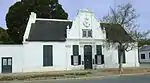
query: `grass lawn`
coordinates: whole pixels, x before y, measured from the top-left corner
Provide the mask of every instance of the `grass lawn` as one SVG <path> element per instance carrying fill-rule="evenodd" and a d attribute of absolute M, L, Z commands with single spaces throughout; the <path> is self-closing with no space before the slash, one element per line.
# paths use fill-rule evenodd
<path fill-rule="evenodd" d="M 5 81 L 20 80 L 34 80 L 49 79 L 58 79 L 73 78 L 79 78 L 83 77 L 98 76 L 113 75 L 117 75 L 119 74 L 118 69 L 114 68 L 109 69 L 111 68 L 108 69 L 104 69 L 90 70 L 79 70 L 63 71 L 57 71 L 41 72 L 34 72 L 30 73 L 32 72 L 24 73 L 20 73 L 4 74 L 0 74 L 0 81 Z M 150 73 L 150 68 L 124 68 L 124 72 L 123 74 L 141 73 Z"/>

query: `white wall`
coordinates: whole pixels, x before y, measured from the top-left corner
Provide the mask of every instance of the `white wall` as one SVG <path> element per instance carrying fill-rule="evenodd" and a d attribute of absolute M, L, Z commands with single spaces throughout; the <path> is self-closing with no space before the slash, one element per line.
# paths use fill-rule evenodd
<path fill-rule="evenodd" d="M 73 69 L 84 69 L 84 65 L 80 64 L 82 65 L 75 66 L 71 65 L 71 56 L 73 52 L 72 53 L 73 45 L 79 45 L 79 55 L 81 55 L 81 61 L 84 61 L 84 45 L 91 45 L 92 47 L 92 56 L 93 60 L 96 54 L 96 45 L 103 45 L 103 41 L 101 40 L 97 40 L 83 39 L 80 40 L 76 39 L 78 40 L 72 39 L 67 39 L 66 43 L 67 55 L 68 66 L 68 70 Z M 100 68 L 103 68 L 103 64 L 101 65 L 96 65 Z M 103 50 L 104 50 L 102 47 L 102 52 L 103 54 Z M 94 64 L 93 67 L 95 66 Z"/>
<path fill-rule="evenodd" d="M 139 54 L 139 59 L 141 63 L 144 62 L 150 62 L 150 58 L 149 55 L 150 51 L 140 51 Z M 145 59 L 141 59 L 141 54 L 145 54 Z"/>
<path fill-rule="evenodd" d="M 63 42 L 29 42 L 25 44 L 24 45 L 24 72 L 39 71 L 46 71 L 57 70 L 61 70 L 65 69 L 67 64 L 66 61 L 67 61 L 66 58 L 66 52 L 65 43 Z M 43 67 L 43 45 L 53 45 L 53 66 L 51 67 Z"/>
<path fill-rule="evenodd" d="M 67 32 L 67 41 L 66 43 L 68 47 L 67 49 L 68 51 L 68 55 L 71 55 L 72 53 L 72 45 L 77 45 L 81 46 L 79 48 L 81 56 L 82 54 L 81 59 L 85 58 L 82 56 L 84 55 L 83 52 L 84 51 L 83 48 L 84 45 L 92 45 L 93 49 L 93 59 L 96 52 L 95 46 L 98 45 L 102 45 L 104 44 L 104 40 L 106 40 L 106 36 L 105 31 L 102 30 L 100 26 L 100 22 L 96 20 L 94 13 L 89 11 L 80 10 L 77 15 L 70 30 L 67 30 L 68 34 Z M 102 66 L 100 67 L 113 68 L 117 68 L 118 66 L 118 51 L 116 47 L 112 47 L 109 49 L 106 48 L 108 47 L 104 47 L 103 51 L 105 62 L 106 63 Z M 138 59 L 138 50 L 136 49 L 134 49 L 128 52 L 126 52 L 126 64 L 123 64 L 124 67 L 132 67 L 139 66 Z M 83 38 L 82 35 L 82 29 L 88 29 L 92 29 L 93 33 L 92 31 L 93 37 L 91 38 Z M 89 18 L 89 20 L 90 26 L 87 28 L 84 25 L 83 27 L 83 22 L 85 17 Z M 75 68 L 81 68 L 82 70 L 83 66 L 79 66 Z M 70 63 L 70 56 L 68 59 Z"/>
<path fill-rule="evenodd" d="M 77 14 L 76 19 L 75 17 L 75 21 L 74 19 L 73 22 L 72 26 L 70 30 L 68 30 L 67 39 L 105 39 L 105 34 L 106 36 L 105 31 L 104 33 L 100 26 L 100 22 L 96 19 L 94 13 L 89 11 L 80 10 Z M 82 29 L 92 29 L 92 35 L 93 33 L 92 38 L 83 38 L 82 35 Z M 84 19 L 84 18 L 88 18 L 89 20 L 89 22 L 90 26 L 88 28 L 83 25 Z"/>
<path fill-rule="evenodd" d="M 127 61 L 125 65 L 123 66 L 126 67 L 139 67 L 139 63 L 138 50 L 136 46 L 135 48 L 134 48 L 130 51 L 126 52 L 126 61 Z"/>
<path fill-rule="evenodd" d="M 60 70 L 69 69 L 67 70 L 76 68 L 79 69 L 83 69 L 84 66 L 83 65 L 77 66 L 71 66 L 72 44 L 73 45 L 79 45 L 79 53 L 81 56 L 81 61 L 85 60 L 84 59 L 84 51 L 83 49 L 84 45 L 92 45 L 93 49 L 92 48 L 93 53 L 93 55 L 92 53 L 93 59 L 96 52 L 96 45 L 103 45 L 106 38 L 106 36 L 105 31 L 102 30 L 100 26 L 100 22 L 96 20 L 95 15 L 92 13 L 94 12 L 84 11 L 79 11 L 77 15 L 77 16 L 73 22 L 71 29 L 67 29 L 67 35 L 66 42 L 24 42 L 24 48 L 23 50 L 24 56 L 23 67 L 24 65 L 23 72 L 40 71 Z M 118 51 L 116 48 L 112 48 L 108 49 L 104 48 L 103 51 L 105 64 L 104 65 L 100 65 L 97 67 L 104 68 L 102 67 L 111 68 L 118 67 Z M 53 67 L 43 67 L 43 45 L 53 45 Z M 138 66 L 138 58 L 137 60 L 138 54 L 136 49 L 126 53 L 126 64 L 123 65 L 126 67 L 131 67 Z M 83 22 L 85 17 L 88 17 L 89 19 L 90 27 L 87 28 L 92 29 L 93 32 L 91 33 L 93 34 L 92 38 L 82 38 L 82 29 L 87 29 L 84 25 L 83 27 Z M 26 37 L 28 36 L 27 34 Z"/>
<path fill-rule="evenodd" d="M 2 70 L 2 64 L 1 66 L 2 62 L 1 64 L 2 60 L 1 62 L 2 59 L 1 58 L 4 57 L 12 57 L 12 72 L 22 72 L 22 70 L 23 64 L 22 66 L 23 60 L 23 45 L 0 45 L 0 69 L 0 73 Z"/>
<path fill-rule="evenodd" d="M 105 40 L 105 31 L 102 30 L 100 26 L 100 23 L 96 18 L 93 12 L 92 12 L 85 10 L 80 10 L 79 12 L 78 10 L 77 16 L 76 16 L 74 21 L 73 19 L 73 23 L 71 29 L 67 29 L 67 42 L 66 40 L 67 51 L 68 63 L 69 61 L 68 68 L 71 69 L 84 69 L 84 66 L 83 65 L 77 66 L 72 66 L 71 63 L 72 47 L 72 45 L 79 45 L 79 53 L 81 56 L 81 61 L 84 61 L 84 45 L 92 45 L 92 52 L 93 52 L 92 56 L 93 60 L 96 53 L 96 45 L 103 45 L 103 41 Z M 84 38 L 82 37 L 83 33 L 82 34 L 82 29 L 92 29 L 92 38 Z M 89 22 L 90 26 L 88 28 L 83 25 L 84 19 L 84 18 L 88 18 L 89 20 Z M 98 67 L 103 67 L 103 65 L 98 65 Z"/>
<path fill-rule="evenodd" d="M 71 69 L 84 69 L 84 65 L 74 66 L 71 65 L 71 58 L 70 58 L 72 54 L 72 45 L 79 45 L 79 53 L 81 56 L 81 61 L 84 61 L 84 45 L 92 45 L 92 52 L 93 52 L 92 54 L 93 60 L 96 53 L 96 45 L 101 45 L 103 46 L 103 45 L 103 41 L 101 40 L 96 40 L 98 41 L 94 40 L 95 41 L 89 40 L 67 40 L 66 45 L 67 45 L 67 49 L 66 47 L 67 51 L 68 61 L 68 68 Z M 113 46 L 109 48 L 104 45 L 102 48 L 102 53 L 104 56 L 104 64 L 100 65 L 97 65 L 97 68 L 117 68 L 119 67 L 118 60 L 118 48 L 115 47 L 117 46 Z M 123 67 L 139 67 L 138 54 L 138 49 L 134 48 L 133 49 L 127 52 L 126 50 L 125 54 L 126 58 L 126 63 L 123 64 Z M 95 66 L 94 64 L 93 67 Z"/>
<path fill-rule="evenodd" d="M 32 12 L 31 11 L 31 16 L 30 14 L 29 18 L 25 31 L 23 38 L 23 42 L 26 42 L 24 41 L 28 38 L 30 31 L 30 30 L 32 23 L 35 23 L 36 19 L 36 13 Z"/>
<path fill-rule="evenodd" d="M 114 46 L 110 47 L 106 46 L 104 46 L 104 58 L 105 62 L 104 60 L 105 64 L 104 67 L 107 68 L 117 68 L 118 66 L 118 51 L 116 47 Z"/>
<path fill-rule="evenodd" d="M 118 60 L 118 48 L 115 47 L 117 46 L 113 46 L 109 48 L 106 46 L 104 48 L 104 56 L 105 62 L 104 67 L 107 68 L 118 68 L 119 67 Z M 133 48 L 133 49 L 129 51 L 125 51 L 126 63 L 123 64 L 123 67 L 139 67 L 138 54 L 138 49 L 137 48 Z"/>

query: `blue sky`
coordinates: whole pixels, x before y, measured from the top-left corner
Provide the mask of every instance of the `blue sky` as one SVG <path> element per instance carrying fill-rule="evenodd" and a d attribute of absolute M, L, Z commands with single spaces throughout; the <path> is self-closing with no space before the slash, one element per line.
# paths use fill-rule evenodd
<path fill-rule="evenodd" d="M 136 10 L 139 15 L 140 13 L 140 17 L 138 19 L 138 23 L 140 24 L 140 28 L 143 30 L 147 30 L 150 29 L 150 25 L 149 21 L 150 15 L 150 10 L 147 8 L 150 8 L 150 4 L 149 6 L 150 1 L 148 0 L 59 0 L 60 4 L 62 4 L 64 9 L 65 9 L 65 10 L 69 15 L 69 19 L 74 19 L 79 9 L 83 9 L 88 8 L 94 12 L 98 20 L 99 19 L 101 18 L 108 13 L 110 5 L 111 6 L 113 7 L 115 2 L 117 3 L 115 4 L 120 4 L 129 2 L 130 1 L 133 5 L 133 6 Z M 1 0 L 0 7 L 0 26 L 4 28 L 6 28 L 5 17 L 6 14 L 10 6 L 14 4 L 14 3 L 19 0 Z"/>

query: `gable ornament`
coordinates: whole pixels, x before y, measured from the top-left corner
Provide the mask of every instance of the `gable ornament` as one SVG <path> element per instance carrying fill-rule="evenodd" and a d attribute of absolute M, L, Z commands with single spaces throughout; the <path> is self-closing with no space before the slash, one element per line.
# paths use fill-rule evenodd
<path fill-rule="evenodd" d="M 90 25 L 89 19 L 86 17 L 85 19 L 84 17 L 83 25 L 88 28 Z"/>

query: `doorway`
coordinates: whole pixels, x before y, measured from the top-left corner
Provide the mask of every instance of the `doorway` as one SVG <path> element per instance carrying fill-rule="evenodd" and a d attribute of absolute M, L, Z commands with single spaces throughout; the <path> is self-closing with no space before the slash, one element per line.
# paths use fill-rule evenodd
<path fill-rule="evenodd" d="M 84 69 L 92 69 L 92 46 L 90 45 L 85 45 L 84 48 Z"/>
<path fill-rule="evenodd" d="M 12 73 L 12 57 L 2 57 L 2 73 Z"/>

